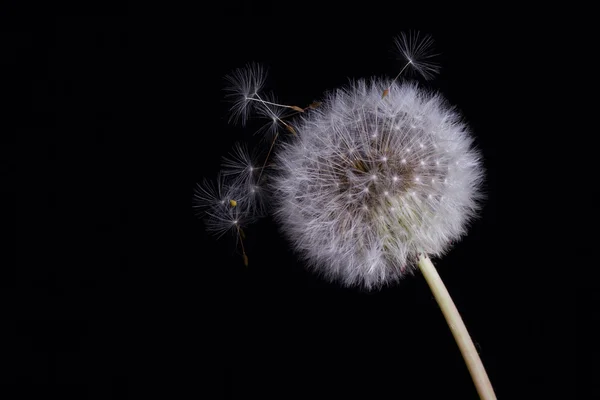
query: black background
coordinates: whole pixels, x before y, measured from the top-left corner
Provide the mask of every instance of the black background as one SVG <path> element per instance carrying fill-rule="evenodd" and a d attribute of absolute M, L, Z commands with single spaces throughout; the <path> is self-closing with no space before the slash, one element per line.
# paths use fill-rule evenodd
<path fill-rule="evenodd" d="M 401 64 L 391 55 L 393 36 L 413 28 L 434 37 L 442 71 L 428 86 L 443 93 L 465 115 L 485 160 L 487 200 L 479 218 L 471 225 L 468 236 L 435 263 L 474 340 L 499 399 L 577 398 L 578 382 L 594 380 L 594 368 L 576 368 L 576 294 L 587 304 L 596 304 L 595 283 L 585 282 L 577 291 L 564 270 L 570 265 L 557 257 L 567 235 L 558 225 L 556 191 L 543 187 L 544 177 L 560 180 L 566 166 L 560 163 L 550 170 L 544 163 L 552 140 L 551 111 L 540 105 L 555 57 L 544 46 L 555 34 L 523 20 L 510 10 L 432 10 L 411 5 L 371 2 L 327 10 L 323 4 L 236 2 L 223 5 L 153 8 L 129 4 L 117 10 L 19 9 L 11 4 L 3 14 L 2 39 L 3 92 L 11 104 L 3 110 L 6 127 L 2 136 L 5 219 L 15 241 L 7 246 L 17 268 L 3 268 L 3 330 L 11 339 L 4 342 L 2 389 L 12 393 L 4 398 L 31 398 L 32 393 L 84 399 L 133 398 L 161 396 L 210 399 L 274 398 L 474 399 L 478 397 L 457 347 L 425 281 L 419 273 L 392 287 L 367 293 L 327 283 L 307 272 L 268 218 L 249 228 L 246 247 L 251 263 L 245 268 L 231 240 L 211 238 L 191 210 L 193 185 L 216 174 L 221 158 L 236 140 L 254 140 L 253 127 L 229 126 L 222 77 L 251 60 L 269 67 L 268 85 L 284 103 L 305 105 L 353 78 L 396 74 Z M 579 253 L 583 248 L 569 247 L 569 253 Z M 582 312 L 587 321 L 596 314 Z"/>

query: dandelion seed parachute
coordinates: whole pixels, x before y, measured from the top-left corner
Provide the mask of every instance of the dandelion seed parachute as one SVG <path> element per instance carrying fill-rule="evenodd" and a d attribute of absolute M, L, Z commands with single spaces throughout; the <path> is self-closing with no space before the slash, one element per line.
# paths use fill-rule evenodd
<path fill-rule="evenodd" d="M 245 143 L 234 143 L 233 149 L 228 156 L 223 158 L 221 173 L 228 179 L 227 184 L 236 190 L 236 202 L 239 203 L 239 208 L 255 218 L 263 217 L 266 212 L 266 208 L 263 173 L 261 174 L 263 167 L 258 165 L 256 154 L 250 151 Z"/>
<path fill-rule="evenodd" d="M 223 168 L 221 172 L 224 176 L 235 178 L 244 184 L 249 181 L 253 180 L 258 170 L 257 162 L 255 161 L 256 155 L 252 154 L 245 143 L 236 142 L 233 146 L 232 150 L 228 156 L 223 157 L 222 164 Z"/>
<path fill-rule="evenodd" d="M 427 80 L 432 79 L 439 71 L 439 65 L 434 61 L 437 54 L 434 53 L 433 48 L 434 41 L 432 37 L 428 35 L 422 35 L 418 32 L 412 31 L 403 33 L 394 39 L 396 49 L 400 57 L 408 63 L 409 69 L 404 72 L 408 73 L 415 72 Z"/>
<path fill-rule="evenodd" d="M 216 180 L 212 181 L 205 178 L 201 183 L 196 184 L 192 201 L 192 206 L 195 212 L 200 216 L 201 216 L 207 211 L 226 204 L 231 196 L 230 190 L 228 185 L 226 185 L 222 174 L 218 174 Z"/>
<path fill-rule="evenodd" d="M 257 115 L 264 121 L 269 121 L 255 132 L 256 135 L 260 135 L 267 143 L 271 143 L 278 135 L 281 129 L 284 124 L 283 119 L 289 111 L 287 108 L 275 106 L 271 105 L 277 103 L 276 97 L 272 94 L 265 94 L 259 97 L 269 103 L 258 104 L 256 111 Z"/>
<path fill-rule="evenodd" d="M 277 174 L 273 179 L 276 216 L 285 234 L 311 267 L 325 277 L 348 286 L 357 285 L 370 289 L 399 280 L 414 269 L 414 263 L 420 253 L 437 257 L 449 249 L 451 242 L 464 234 L 467 224 L 478 209 L 483 171 L 479 153 L 473 147 L 468 128 L 462 121 L 460 116 L 440 95 L 423 90 L 414 83 L 399 83 L 383 79 L 376 79 L 369 82 L 362 80 L 328 94 L 320 107 L 302 118 L 296 124 L 298 135 L 281 146 L 277 154 Z M 382 92 L 389 88 L 389 95 L 382 99 Z"/>
<path fill-rule="evenodd" d="M 234 179 L 229 179 L 220 173 L 215 181 L 205 180 L 194 189 L 193 208 L 199 216 L 203 217 L 207 231 L 215 236 L 220 237 L 229 232 L 233 233 L 237 238 L 239 228 L 242 228 L 256 221 L 258 215 L 252 212 L 256 206 L 255 199 L 250 197 L 246 187 L 239 186 L 239 181 Z"/>
<path fill-rule="evenodd" d="M 248 63 L 245 67 L 234 70 L 231 74 L 226 76 L 227 86 L 225 87 L 226 97 L 232 101 L 232 105 L 230 109 L 230 122 L 238 122 L 244 125 L 249 116 L 258 103 L 252 100 L 261 90 L 265 84 L 266 74 L 264 67 L 256 63 Z"/>

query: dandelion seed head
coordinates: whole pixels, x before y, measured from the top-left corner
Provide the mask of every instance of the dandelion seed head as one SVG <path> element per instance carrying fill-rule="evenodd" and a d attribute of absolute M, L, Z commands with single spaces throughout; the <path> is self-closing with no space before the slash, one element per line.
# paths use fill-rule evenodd
<path fill-rule="evenodd" d="M 318 109 L 300 119 L 297 125 L 298 136 L 280 146 L 277 153 L 277 173 L 273 178 L 275 213 L 284 233 L 311 268 L 327 278 L 344 284 L 373 288 L 399 280 L 414 268 L 413 262 L 419 253 L 437 257 L 448 250 L 452 241 L 463 235 L 470 219 L 474 217 L 479 206 L 480 189 L 483 173 L 479 154 L 473 147 L 469 131 L 457 112 L 439 95 L 419 88 L 416 84 L 375 79 L 369 82 L 362 80 L 328 94 Z M 381 92 L 391 87 L 388 97 L 382 98 Z M 437 161 L 433 163 L 423 162 L 430 159 Z M 448 185 L 436 185 L 438 181 Z"/>

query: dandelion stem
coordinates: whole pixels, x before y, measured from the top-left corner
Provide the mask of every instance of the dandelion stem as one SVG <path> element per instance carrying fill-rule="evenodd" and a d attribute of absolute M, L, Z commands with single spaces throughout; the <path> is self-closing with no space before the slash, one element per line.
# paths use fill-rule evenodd
<path fill-rule="evenodd" d="M 420 254 L 418 264 L 447 322 L 464 359 L 479 395 L 482 400 L 495 400 L 496 397 L 486 372 L 470 336 L 455 305 L 437 271 L 429 258 Z"/>

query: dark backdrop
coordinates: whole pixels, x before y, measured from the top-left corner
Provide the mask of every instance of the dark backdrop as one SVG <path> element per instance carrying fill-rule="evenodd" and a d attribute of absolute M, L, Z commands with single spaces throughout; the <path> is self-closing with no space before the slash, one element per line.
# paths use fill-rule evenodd
<path fill-rule="evenodd" d="M 564 243 L 565 233 L 554 226 L 556 191 L 542 185 L 542 179 L 552 173 L 559 181 L 563 163 L 549 170 L 542 161 L 552 137 L 548 111 L 539 105 L 552 57 L 539 49 L 553 37 L 550 32 L 524 22 L 509 10 L 475 10 L 476 16 L 457 10 L 419 10 L 414 5 L 365 3 L 328 10 L 323 4 L 240 2 L 182 7 L 127 4 L 120 9 L 77 10 L 68 8 L 29 10 L 7 6 L 21 18 L 3 17 L 3 91 L 9 99 L 2 148 L 8 185 L 5 193 L 7 226 L 15 226 L 15 243 L 7 248 L 17 261 L 2 282 L 4 300 L 3 330 L 9 332 L 2 389 L 26 399 L 34 392 L 84 399 L 132 398 L 163 395 L 175 398 L 230 399 L 254 398 L 477 399 L 477 395 L 454 340 L 425 282 L 419 273 L 392 287 L 367 293 L 327 283 L 307 272 L 268 217 L 249 228 L 246 247 L 251 263 L 245 268 L 229 237 L 215 240 L 192 213 L 191 201 L 194 184 L 217 173 L 221 158 L 236 140 L 253 140 L 253 125 L 245 129 L 227 124 L 229 104 L 223 98 L 223 76 L 251 60 L 269 66 L 269 85 L 285 103 L 305 105 L 352 78 L 396 74 L 401 64 L 391 56 L 393 36 L 412 28 L 434 36 L 442 70 L 438 77 L 425 85 L 441 92 L 465 115 L 485 160 L 487 201 L 466 237 L 443 258 L 434 261 L 475 342 L 499 399 L 576 398 L 575 290 L 555 255 Z M 594 284 L 587 283 L 586 302 L 594 300 Z M 593 369 L 580 369 L 584 381 L 592 378 Z"/>

